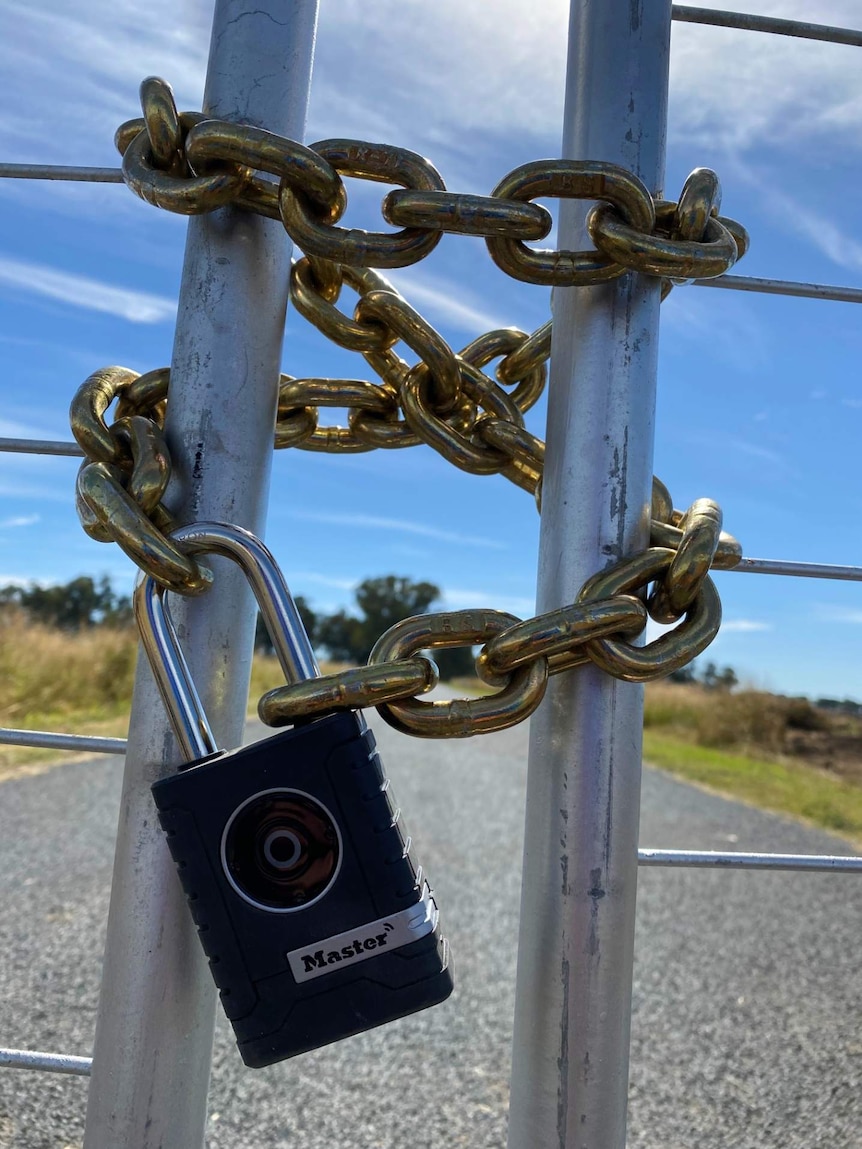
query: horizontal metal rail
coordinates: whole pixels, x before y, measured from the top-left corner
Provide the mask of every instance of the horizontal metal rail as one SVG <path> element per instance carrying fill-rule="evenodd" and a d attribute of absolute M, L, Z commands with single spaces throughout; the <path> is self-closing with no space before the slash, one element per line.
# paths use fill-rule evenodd
<path fill-rule="evenodd" d="M 838 855 L 811 855 L 681 850 L 638 849 L 638 862 L 640 866 L 684 867 L 730 869 L 763 869 L 779 871 L 862 872 L 862 857 Z"/>
<path fill-rule="evenodd" d="M 723 275 L 712 279 L 702 279 L 693 281 L 695 286 L 806 298 L 855 303 L 862 303 L 862 288 L 845 287 L 756 277 Z"/>
<path fill-rule="evenodd" d="M 0 1048 L 0 1068 L 8 1068 L 27 1069 L 71 1075 L 89 1076 L 91 1072 L 92 1059 L 83 1057 L 22 1050 Z"/>
<path fill-rule="evenodd" d="M 742 558 L 738 564 L 731 568 L 726 568 L 728 572 L 764 574 L 781 576 L 826 579 L 849 581 L 862 581 L 862 567 L 858 566 L 752 558 Z"/>
<path fill-rule="evenodd" d="M 60 456 L 83 457 L 84 453 L 75 441 L 55 441 L 20 438 L 0 438 L 0 452 Z"/>
<path fill-rule="evenodd" d="M 733 572 L 751 573 L 850 581 L 862 581 L 862 567 L 849 565 L 752 558 L 743 558 L 734 568 L 726 568 Z M 75 442 L 0 438 L 0 452 L 39 454 L 54 456 L 83 457 L 83 452 Z M 862 303 L 862 290 L 859 294 Z"/>
<path fill-rule="evenodd" d="M 56 180 L 78 182 L 91 182 L 123 184 L 122 168 L 111 168 L 18 163 L 1 163 L 0 168 L 0 178 Z"/>
<path fill-rule="evenodd" d="M 845 287 L 781 280 L 770 278 L 723 275 L 712 279 L 693 280 L 695 286 L 708 287 L 855 303 L 862 303 L 862 288 Z M 58 165 L 0 163 L 0 178 L 84 181 L 121 184 L 123 180 L 122 169 L 87 167 L 78 168 Z M 29 451 L 29 447 L 0 446 L 0 450 L 16 450 Z M 700 9 L 678 9 L 687 12 L 708 12 Z M 858 43 L 862 44 L 862 33 L 851 33 L 860 38 Z M 57 450 L 43 453 L 74 453 Z M 689 17 L 678 16 L 675 8 L 675 19 L 685 19 Z M 4 440 L 1 442 L 12 444 L 18 440 Z"/>
<path fill-rule="evenodd" d="M 862 873 L 862 857 L 834 855 L 811 855 L 647 849 L 638 849 L 638 864 L 647 867 L 671 867 L 848 873 Z M 91 1075 L 92 1058 L 30 1051 L 0 1048 L 0 1068 L 16 1068 L 83 1076 Z"/>
<path fill-rule="evenodd" d="M 89 736 L 59 733 L 2 728 L 0 732 L 0 744 L 25 746 L 33 748 L 70 750 L 84 752 L 114 754 L 122 755 L 126 753 L 126 740 L 118 738 Z"/>
<path fill-rule="evenodd" d="M 824 41 L 852 46 L 862 46 L 862 31 L 787 19 L 714 9 L 674 5 L 672 9 L 672 18 L 677 21 L 732 28 L 748 31 L 755 31 L 792 37 Z"/>

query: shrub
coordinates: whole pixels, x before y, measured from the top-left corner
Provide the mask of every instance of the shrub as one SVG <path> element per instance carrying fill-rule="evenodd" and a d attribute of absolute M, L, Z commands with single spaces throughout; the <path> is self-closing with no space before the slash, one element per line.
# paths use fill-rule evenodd
<path fill-rule="evenodd" d="M 774 754 L 783 750 L 786 725 L 786 700 L 766 693 L 751 691 L 724 695 L 699 711 L 696 726 L 698 744 L 716 748 L 759 748 Z"/>
<path fill-rule="evenodd" d="M 830 728 L 830 723 L 825 714 L 820 712 L 804 697 L 787 699 L 786 723 L 789 728 L 806 731 L 822 731 Z"/>
<path fill-rule="evenodd" d="M 644 723 L 647 728 L 665 728 L 666 732 L 711 748 L 766 752 L 773 755 L 785 752 L 788 730 L 814 731 L 835 729 L 836 721 L 817 709 L 805 698 L 792 698 L 751 690 L 726 692 L 695 685 L 672 685 L 657 682 L 647 687 Z"/>

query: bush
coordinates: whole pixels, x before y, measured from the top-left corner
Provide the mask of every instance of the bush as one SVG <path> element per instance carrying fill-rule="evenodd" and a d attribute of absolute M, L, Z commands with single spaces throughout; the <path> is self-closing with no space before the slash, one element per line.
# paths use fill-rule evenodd
<path fill-rule="evenodd" d="M 787 700 L 770 694 L 752 691 L 744 691 L 737 694 L 728 694 L 699 711 L 696 724 L 697 742 L 702 745 L 717 748 L 758 748 L 773 753 L 780 753 L 784 747 L 787 713 Z"/>
<path fill-rule="evenodd" d="M 836 721 L 814 707 L 805 697 L 793 698 L 750 690 L 733 692 L 711 689 L 702 685 L 673 685 L 658 683 L 647 686 L 644 721 L 645 728 L 663 728 L 666 732 L 710 748 L 763 752 L 773 755 L 784 753 L 787 748 L 787 735 L 790 730 L 815 731 L 833 729 Z"/>
<path fill-rule="evenodd" d="M 805 697 L 787 699 L 786 721 L 788 728 L 806 731 L 820 731 L 830 729 L 830 724 L 826 716 L 818 711 Z"/>

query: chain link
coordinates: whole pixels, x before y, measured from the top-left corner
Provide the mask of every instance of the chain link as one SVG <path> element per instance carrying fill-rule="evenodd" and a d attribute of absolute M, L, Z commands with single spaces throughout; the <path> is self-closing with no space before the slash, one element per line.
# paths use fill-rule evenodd
<path fill-rule="evenodd" d="M 134 562 L 169 588 L 189 595 L 204 592 L 212 582 L 210 572 L 185 555 L 166 537 L 174 522 L 161 501 L 171 475 L 170 457 L 162 432 L 168 372 L 164 369 L 141 376 L 127 368 L 114 366 L 95 371 L 80 387 L 70 408 L 71 429 L 87 458 L 79 470 L 76 486 L 76 507 L 85 532 L 99 541 L 116 541 Z M 119 399 L 117 419 L 109 428 L 103 416 L 114 401 Z M 139 388 L 133 398 L 125 398 L 135 383 Z"/>
<path fill-rule="evenodd" d="M 665 676 L 696 658 L 712 642 L 718 631 L 721 619 L 720 599 L 710 578 L 704 576 L 692 604 L 679 626 L 642 647 L 636 647 L 626 640 L 604 637 L 590 638 L 585 645 L 586 652 L 594 663 L 615 676 L 626 681 L 643 682 Z M 577 599 L 579 603 L 597 601 L 616 595 L 636 592 L 659 578 L 671 565 L 676 552 L 662 548 L 651 548 L 644 552 L 630 557 L 589 579 L 581 589 Z"/>
<path fill-rule="evenodd" d="M 493 260 L 508 274 L 528 282 L 568 286 L 604 283 L 631 270 L 663 278 L 663 297 L 675 283 L 723 274 L 748 248 L 746 229 L 719 214 L 722 188 L 710 169 L 695 169 L 676 203 L 653 199 L 637 177 L 617 166 L 595 161 L 540 160 L 514 169 L 488 197 L 449 192 L 430 162 L 405 149 L 350 140 L 327 140 L 309 147 L 259 129 L 177 112 L 169 85 L 152 78 L 141 86 L 143 117 L 122 124 L 115 136 L 128 186 L 148 202 L 188 215 L 229 205 L 280 220 L 306 255 L 292 267 L 290 294 L 297 311 L 333 342 L 362 355 L 377 380 L 280 377 L 274 447 L 345 453 L 428 444 L 459 468 L 478 474 L 501 474 L 540 500 L 545 444 L 525 428 L 523 416 L 544 392 L 553 331 L 550 321 L 531 334 L 510 328 L 488 331 L 457 353 L 375 268 L 405 266 L 427 256 L 445 232 L 484 237 Z M 261 698 L 259 715 L 273 726 L 331 711 L 375 705 L 389 724 L 423 737 L 460 737 L 510 726 L 531 714 L 544 694 L 548 676 L 591 661 L 618 678 L 641 682 L 670 673 L 697 656 L 716 635 L 722 610 L 708 571 L 740 562 L 739 542 L 722 531 L 721 510 L 704 498 L 683 512 L 674 509 L 667 487 L 653 479 L 650 547 L 587 580 L 572 604 L 525 621 L 494 610 L 447 612 L 407 619 L 380 636 L 366 666 L 279 688 Z M 115 540 L 143 570 L 174 591 L 194 595 L 208 589 L 212 574 L 167 538 L 175 524 L 162 500 L 170 478 L 170 459 L 162 434 L 170 377 L 167 367 L 140 375 L 112 366 L 91 374 L 76 394 L 71 411 L 72 431 L 87 456 L 77 479 L 77 504 L 83 527 L 93 538 Z M 443 647 L 478 645 L 477 678 L 496 692 L 486 697 L 436 703 L 420 699 L 440 677 L 433 660 L 418 652 Z M 595 200 L 586 218 L 593 251 L 543 251 L 525 246 L 548 235 L 552 218 L 535 198 Z M 337 226 L 348 205 L 342 175 L 402 186 L 383 198 L 382 217 L 400 232 L 368 232 Z M 646 646 L 633 645 L 650 617 L 677 626 Z M 348 426 L 320 425 L 320 408 L 345 408 Z M 359 296 L 350 316 L 337 307 L 345 284 Z M 403 342 L 417 360 L 412 366 L 395 349 Z M 497 359 L 494 377 L 482 370 Z"/>
<path fill-rule="evenodd" d="M 508 673 L 501 688 L 487 697 L 429 702 L 412 697 L 378 707 L 378 711 L 387 722 L 400 731 L 421 737 L 466 737 L 507 728 L 527 718 L 536 708 L 544 696 L 549 671 L 546 658 L 540 656 Z M 369 657 L 369 663 L 386 662 L 411 656 L 423 649 L 461 647 L 484 643 L 521 622 L 516 616 L 492 610 L 468 610 L 413 617 L 395 624 L 378 640 Z"/>
<path fill-rule="evenodd" d="M 391 700 L 383 702 L 362 691 L 349 693 L 350 702 L 336 698 L 337 686 L 350 671 L 272 690 L 260 701 L 259 716 L 270 725 L 286 725 L 300 717 L 358 705 L 375 705 L 383 718 L 395 728 L 418 737 L 463 737 L 504 729 L 527 718 L 541 702 L 549 676 L 591 661 L 615 677 L 638 683 L 666 676 L 699 655 L 717 635 L 722 614 L 716 589 L 704 570 L 679 626 L 643 647 L 634 646 L 630 639 L 644 630 L 648 610 L 636 595 L 652 584 L 668 593 L 675 588 L 665 580 L 678 552 L 655 546 L 618 563 L 585 582 L 572 605 L 523 621 L 510 614 L 491 610 L 447 612 L 410 618 L 396 624 L 379 639 L 368 660 L 381 671 L 380 688 L 397 666 L 404 667 L 421 650 L 483 644 L 476 658 L 476 674 L 484 683 L 499 688 L 488 697 L 429 702 L 398 692 L 393 676 Z M 686 515 L 686 542 L 699 531 L 699 514 Z"/>
<path fill-rule="evenodd" d="M 276 727 L 339 710 L 349 710 L 374 706 L 378 707 L 427 692 L 439 683 L 439 673 L 435 663 L 427 657 L 418 655 L 411 658 L 353 668 L 275 689 L 264 694 L 258 704 L 259 717 L 268 725 Z"/>
<path fill-rule="evenodd" d="M 356 267 L 405 267 L 426 257 L 445 233 L 484 236 L 492 259 L 511 277 L 538 285 L 583 286 L 606 282 L 632 270 L 680 281 L 718 276 L 727 271 L 747 248 L 747 234 L 739 224 L 717 216 L 721 190 L 709 169 L 697 169 L 689 180 L 678 205 L 654 200 L 645 185 L 626 169 L 600 161 L 540 160 L 521 165 L 503 178 L 489 197 L 450 192 L 429 160 L 398 146 L 345 139 L 323 140 L 308 147 L 260 129 L 208 119 L 200 113 L 177 111 L 169 84 L 151 77 L 140 86 L 143 117 L 124 123 L 114 137 L 123 158 L 123 177 L 135 193 L 161 208 L 186 214 L 212 211 L 229 203 L 281 220 L 292 239 L 307 255 Z M 543 197 L 597 201 L 589 216 L 589 231 L 597 250 L 576 252 L 532 249 L 524 242 L 543 239 L 552 228 L 549 212 L 532 201 Z M 381 206 L 382 219 L 402 229 L 394 234 L 338 227 L 348 202 L 342 176 L 401 186 L 384 197 Z M 253 173 L 258 171 L 279 177 L 279 187 Z"/>
<path fill-rule="evenodd" d="M 375 649 L 370 666 L 271 691 L 261 702 L 260 714 L 268 724 L 281 725 L 334 709 L 376 705 L 388 722 L 422 736 L 457 737 L 482 729 L 500 729 L 522 719 L 540 702 L 546 676 L 591 660 L 618 677 L 638 682 L 667 674 L 697 655 L 716 635 L 721 606 L 707 574 L 711 567 L 731 567 L 742 557 L 739 542 L 721 531 L 721 511 L 711 500 L 699 500 L 685 513 L 674 509 L 668 489 L 656 479 L 653 484 L 651 548 L 587 582 L 573 605 L 525 622 L 493 611 L 435 615 L 412 620 L 387 633 Z M 462 468 L 480 473 L 502 472 L 526 489 L 540 492 L 545 445 L 524 428 L 516 390 L 509 396 L 474 364 L 506 352 L 500 367 L 530 344 L 548 346 L 543 330 L 531 337 L 510 329 L 486 333 L 456 356 L 396 292 L 382 288 L 379 275 L 372 278 L 351 281 L 360 291 L 370 287 L 384 344 L 390 340 L 389 306 L 423 357 L 431 343 L 437 366 L 451 362 L 458 370 L 461 390 L 456 414 L 437 416 L 424 393 L 433 375 L 424 357 L 411 369 L 388 348 L 388 369 L 401 382 L 400 390 L 385 378 L 376 384 L 361 380 L 281 378 L 275 443 L 314 450 L 351 451 L 370 449 L 358 434 L 361 418 L 374 418 L 394 428 L 412 427 Z M 124 425 L 142 417 L 121 412 L 149 412 L 154 426 L 160 425 L 169 381 L 167 368 L 141 376 L 120 367 L 97 372 L 86 381 L 73 404 L 73 428 L 81 445 L 98 460 L 84 465 L 78 493 L 102 536 L 114 537 L 140 566 L 173 589 L 192 594 L 206 588 L 209 572 L 197 568 L 164 537 L 173 524 L 168 517 L 157 523 L 152 508 L 155 495 L 134 482 L 135 452 L 123 453 Z M 442 645 L 473 645 L 491 634 L 477 657 L 478 678 L 503 690 L 490 698 L 440 705 L 415 699 L 438 681 L 429 661 L 414 657 L 416 650 Z M 634 595 L 653 583 L 648 612 L 660 622 L 684 621 L 680 627 L 643 649 L 627 641 L 645 626 L 647 607 Z M 348 406 L 350 427 L 318 427 L 318 407 Z M 534 379 L 519 395 L 525 407 L 541 393 Z M 104 417 L 112 401 L 118 399 L 118 419 L 109 428 Z M 167 479 L 162 473 L 154 488 L 160 497 Z M 397 420 L 402 408 L 410 422 Z M 364 353 L 373 361 L 381 352 Z"/>

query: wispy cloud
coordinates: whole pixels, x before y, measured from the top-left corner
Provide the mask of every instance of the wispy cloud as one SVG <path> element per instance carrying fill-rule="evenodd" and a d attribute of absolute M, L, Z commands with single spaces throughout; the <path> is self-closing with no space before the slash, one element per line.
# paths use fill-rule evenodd
<path fill-rule="evenodd" d="M 862 108 L 858 88 L 858 62 L 848 49 L 840 50 L 829 44 L 713 27 L 674 24 L 671 60 L 671 123 L 678 136 L 704 142 L 710 147 L 738 151 L 751 150 L 761 143 L 798 148 L 805 138 L 821 143 L 826 136 L 847 138 L 847 128 L 862 126 Z M 858 25 L 858 3 L 853 0 L 762 0 L 756 9 L 763 14 L 848 26 Z M 743 11 L 751 5 L 722 0 L 713 6 Z"/>
<path fill-rule="evenodd" d="M 559 139 L 566 63 L 567 0 L 548 0 L 540 5 L 524 5 L 518 0 L 498 0 L 493 4 L 460 0 L 439 0 L 433 5 L 387 0 L 370 5 L 353 0 L 336 0 L 322 7 L 313 113 L 323 117 L 329 131 L 348 115 L 361 122 L 385 109 L 394 127 L 428 142 L 448 136 L 453 153 L 469 131 Z M 760 142 L 799 144 L 800 135 L 820 136 L 862 126 L 862 105 L 858 92 L 858 64 L 852 52 L 829 45 L 716 28 L 674 24 L 671 60 L 671 127 L 679 137 L 708 141 L 710 148 L 746 149 Z M 858 5 L 851 0 L 761 0 L 758 11 L 829 23 L 858 21 Z M 351 88 L 351 108 L 344 108 L 343 74 L 357 77 Z M 721 0 L 720 7 L 745 8 L 745 1 Z M 406 93 L 404 100 L 391 101 L 391 91 Z M 374 66 L 361 70 L 362 60 L 374 60 Z"/>
<path fill-rule="evenodd" d="M 59 301 L 72 306 L 109 314 L 137 323 L 150 324 L 169 320 L 176 315 L 176 303 L 170 299 L 153 294 L 115 286 L 72 273 L 62 272 L 44 265 L 0 257 L 0 283 L 21 290 Z"/>
<path fill-rule="evenodd" d="M 770 362 L 771 350 L 768 326 L 747 302 L 734 297 L 733 293 L 719 290 L 698 290 L 682 285 L 673 291 L 662 306 L 661 321 L 673 331 L 676 345 L 683 341 L 689 345 L 693 342 L 702 347 L 707 339 L 711 355 L 718 355 L 738 371 L 753 375 Z M 683 347 L 679 354 L 690 354 L 689 348 Z"/>
<path fill-rule="evenodd" d="M 209 6 L 195 0 L 178 5 L 167 0 L 154 0 L 145 12 L 129 0 L 92 0 L 77 9 L 57 0 L 32 5 L 24 0 L 6 0 L 4 11 L 7 32 L 0 44 L 0 65 L 10 86 L 0 138 L 9 157 L 64 163 L 116 163 L 117 156 L 112 143 L 113 132 L 120 121 L 136 114 L 137 86 L 144 75 L 163 74 L 175 86 L 180 107 L 199 107 L 208 43 Z"/>
<path fill-rule="evenodd" d="M 0 495 L 5 496 L 20 502 L 26 499 L 51 502 L 71 506 L 74 499 L 74 483 L 65 486 L 55 482 L 51 483 L 47 482 L 43 485 L 18 481 L 10 482 L 6 481 L 4 476 L 0 473 Z"/>
<path fill-rule="evenodd" d="M 862 624 L 862 609 L 850 608 L 828 604 L 820 603 L 814 606 L 815 617 L 820 621 L 847 624 Z"/>
<path fill-rule="evenodd" d="M 756 459 L 776 465 L 785 466 L 786 462 L 783 456 L 772 449 L 733 436 L 728 442 L 731 449 Z"/>
<path fill-rule="evenodd" d="M 10 498 L 4 509 L 21 511 L 22 500 L 46 500 L 52 503 L 63 503 L 71 509 L 74 505 L 74 475 L 80 463 L 80 458 L 0 452 L 0 496 Z M 10 437 L 21 437 L 17 434 Z"/>
<path fill-rule="evenodd" d="M 758 467 L 758 474 L 785 477 L 795 473 L 793 466 L 787 458 L 779 452 L 768 446 L 715 430 L 708 436 L 698 431 L 685 431 L 685 441 L 695 446 L 707 448 L 712 452 L 720 453 L 726 464 L 733 464 L 738 468 L 748 470 L 751 465 L 747 460 L 752 460 Z"/>
<path fill-rule="evenodd" d="M 0 438 L 23 439 L 39 439 L 71 441 L 72 437 L 64 410 L 45 405 L 35 408 L 24 405 L 16 407 L 7 403 L 10 415 L 23 415 L 24 418 L 0 418 Z M 7 462 L 29 460 L 30 464 L 36 464 L 48 457 L 2 452 L 0 456 L 0 461 Z M 96 356 L 89 355 L 89 364 L 99 361 Z"/>
<path fill-rule="evenodd" d="M 511 318 L 485 308 L 478 304 L 465 301 L 465 289 L 463 284 L 448 281 L 411 268 L 407 276 L 389 271 L 388 277 L 393 283 L 405 296 L 413 304 L 427 310 L 431 319 L 438 322 L 447 322 L 457 329 L 474 335 L 481 331 L 510 326 Z"/>
<path fill-rule="evenodd" d="M 723 620 L 721 624 L 721 632 L 726 633 L 748 633 L 769 631 L 773 629 L 773 625 L 763 621 L 751 619 L 743 619 L 735 619 Z"/>
<path fill-rule="evenodd" d="M 296 584 L 308 582 L 343 591 L 352 591 L 358 584 L 358 579 L 332 577 L 319 572 L 309 571 L 291 571 L 291 579 Z"/>
<path fill-rule="evenodd" d="M 441 594 L 446 610 L 464 610 L 484 607 L 505 611 L 520 617 L 530 616 L 535 613 L 535 598 L 523 596 L 501 596 L 497 593 L 484 590 L 446 587 Z"/>
<path fill-rule="evenodd" d="M 38 514 L 29 514 L 31 515 L 15 516 L 0 521 L 0 529 L 6 529 L 26 527 L 37 523 L 41 521 L 41 516 Z"/>
<path fill-rule="evenodd" d="M 343 514 L 320 512 L 289 511 L 289 517 L 306 521 L 341 526 L 376 529 L 406 533 L 446 542 L 500 550 L 507 549 L 506 545 L 497 540 L 453 532 L 407 520 L 403 520 L 357 514 Z"/>
<path fill-rule="evenodd" d="M 13 420 L 0 418 L 0 437 L 5 438 L 37 438 L 44 434 L 43 430 L 34 424 L 27 424 Z"/>
<path fill-rule="evenodd" d="M 773 629 L 772 625 L 763 621 L 759 620 L 741 618 L 741 619 L 722 620 L 719 635 L 733 633 L 753 633 L 769 631 Z M 672 626 L 656 623 L 653 619 L 648 619 L 646 630 L 646 641 L 651 642 L 672 630 Z"/>
<path fill-rule="evenodd" d="M 781 222 L 788 231 L 805 239 L 817 250 L 843 269 L 854 271 L 862 270 L 862 243 L 857 240 L 854 235 L 838 226 L 832 217 L 810 207 L 799 199 L 776 186 L 778 181 L 773 177 L 758 173 L 756 169 L 749 167 L 739 172 L 739 177 L 759 190 L 768 201 L 774 218 Z"/>
<path fill-rule="evenodd" d="M 398 129 L 410 148 L 427 141 L 435 157 L 444 149 L 456 152 L 465 145 L 465 136 L 481 126 L 485 133 L 558 135 L 563 103 L 567 9 L 566 0 L 549 0 L 538 6 L 523 5 L 516 0 L 498 0 L 493 4 L 455 0 L 439 0 L 432 5 L 400 0 L 379 0 L 371 5 L 349 0 L 322 5 L 312 113 L 329 131 L 347 115 L 356 123 L 368 116 L 383 132 Z M 351 108 L 344 108 L 344 73 L 356 78 L 351 85 Z M 484 159 L 473 147 L 473 171 Z M 381 123 L 380 109 L 385 109 L 388 122 Z"/>

